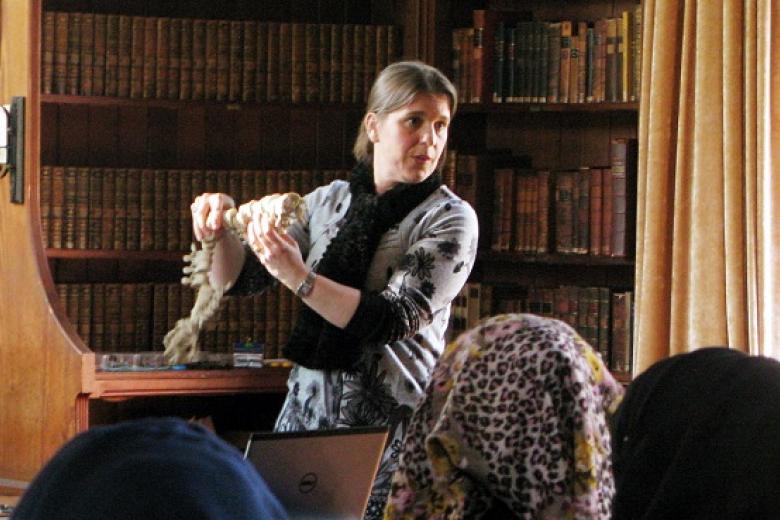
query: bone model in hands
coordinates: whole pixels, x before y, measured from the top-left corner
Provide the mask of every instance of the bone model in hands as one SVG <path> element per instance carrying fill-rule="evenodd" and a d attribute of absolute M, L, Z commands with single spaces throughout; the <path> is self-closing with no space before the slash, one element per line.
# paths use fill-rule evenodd
<path fill-rule="evenodd" d="M 209 278 L 216 238 L 206 237 L 201 242 L 201 250 L 192 244 L 190 253 L 183 258 L 187 264 L 183 270 L 185 275 L 182 279 L 183 284 L 197 290 L 197 295 L 189 316 L 180 319 L 166 335 L 163 341 L 165 348 L 164 354 L 167 362 L 174 364 L 199 361 L 198 337 L 201 330 L 207 321 L 216 315 L 227 287 L 213 287 Z M 253 212 L 259 212 L 267 218 L 271 225 L 280 230 L 286 229 L 293 221 L 302 217 L 305 206 L 303 198 L 294 192 L 283 194 L 272 194 L 227 210 L 223 214 L 223 226 L 229 231 L 245 239 L 247 226 L 251 220 Z"/>

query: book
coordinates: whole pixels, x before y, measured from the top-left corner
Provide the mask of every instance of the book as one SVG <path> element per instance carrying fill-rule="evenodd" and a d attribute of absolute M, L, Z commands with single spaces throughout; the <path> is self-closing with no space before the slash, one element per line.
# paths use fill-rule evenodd
<path fill-rule="evenodd" d="M 102 220 L 103 218 L 102 191 L 103 171 L 99 168 L 89 168 L 88 210 L 87 223 L 87 248 L 92 249 L 101 249 L 102 245 Z"/>
<path fill-rule="evenodd" d="M 181 24 L 180 35 L 180 41 L 179 76 L 178 99 L 183 100 L 193 99 L 193 71 L 194 49 L 194 20 L 185 18 L 180 20 Z"/>
<path fill-rule="evenodd" d="M 168 38 L 168 53 L 167 86 L 165 96 L 169 99 L 179 99 L 181 82 L 181 71 L 182 65 L 181 61 L 182 45 L 182 19 L 178 18 L 171 18 L 169 21 L 168 33 L 164 36 Z"/>
<path fill-rule="evenodd" d="M 94 41 L 92 71 L 92 95 L 101 96 L 105 95 L 105 86 L 107 47 L 107 15 L 100 13 L 94 13 L 94 31 L 93 35 Z"/>
<path fill-rule="evenodd" d="M 574 252 L 575 228 L 575 213 L 576 171 L 572 170 L 555 171 L 555 251 L 559 253 L 570 253 Z"/>
<path fill-rule="evenodd" d="M 590 204 L 589 215 L 589 238 L 588 253 L 595 256 L 601 254 L 602 232 L 602 213 L 603 201 L 602 197 L 603 175 L 603 169 L 596 167 L 591 167 L 589 173 L 589 200 Z"/>
<path fill-rule="evenodd" d="M 139 249 L 145 251 L 154 250 L 154 172 L 150 169 L 142 169 L 139 182 L 139 201 L 140 211 L 139 234 Z"/>
<path fill-rule="evenodd" d="M 56 14 L 52 11 L 44 11 L 43 15 L 42 30 L 41 59 L 41 92 L 45 94 L 50 94 L 54 92 L 55 35 L 56 29 L 55 18 Z"/>
<path fill-rule="evenodd" d="M 205 99 L 206 93 L 205 85 L 206 81 L 207 42 L 207 25 L 206 20 L 200 19 L 195 19 L 192 23 L 192 58 L 190 90 L 191 90 L 191 95 L 190 99 L 197 100 L 201 100 Z M 181 86 L 185 93 L 187 89 L 187 83 L 183 82 Z M 212 35 L 212 46 L 215 42 L 215 35 Z M 209 58 L 213 60 L 216 54 L 214 49 L 214 57 Z M 211 66 L 215 68 L 215 64 Z"/>
<path fill-rule="evenodd" d="M 67 90 L 68 62 L 68 40 L 69 36 L 68 27 L 69 23 L 68 18 L 68 13 L 64 12 L 56 12 L 54 15 L 54 35 L 52 44 L 53 46 L 53 66 L 52 75 L 53 93 L 58 94 L 66 94 Z"/>
<path fill-rule="evenodd" d="M 634 251 L 636 222 L 636 203 L 637 161 L 638 147 L 636 139 L 624 138 L 613 138 L 610 142 L 610 163 L 612 175 L 612 245 L 611 255 L 619 257 L 632 256 Z"/>
<path fill-rule="evenodd" d="M 258 101 L 256 84 L 257 86 L 258 46 L 258 23 L 262 23 L 254 20 L 243 21 L 242 59 L 241 94 L 241 100 L 245 102 L 253 102 Z"/>
<path fill-rule="evenodd" d="M 114 189 L 113 219 L 114 223 L 113 232 L 113 249 L 118 250 L 125 250 L 127 242 L 127 203 L 128 199 L 127 194 L 127 169 L 120 168 L 114 170 Z"/>
<path fill-rule="evenodd" d="M 83 13 L 75 12 L 70 12 L 67 17 L 67 60 L 65 93 L 71 95 L 79 95 L 80 75 L 81 70 L 80 61 L 81 17 Z"/>
<path fill-rule="evenodd" d="M 158 26 L 159 19 L 155 17 L 145 17 L 140 19 L 143 26 L 143 42 L 141 60 L 142 77 L 141 84 L 141 96 L 134 96 L 131 89 L 131 97 L 141 97 L 145 99 L 152 99 L 157 97 L 157 77 L 158 71 L 157 67 L 158 53 L 158 35 L 159 31 Z M 167 46 L 162 50 L 166 53 L 163 59 L 165 63 L 161 73 L 167 73 Z"/>
<path fill-rule="evenodd" d="M 79 65 L 80 69 L 79 76 L 79 95 L 89 96 L 93 95 L 93 69 L 95 50 L 95 13 L 85 12 L 80 14 L 81 18 L 79 49 Z"/>
<path fill-rule="evenodd" d="M 39 204 L 41 219 L 41 238 L 45 248 L 51 247 L 51 242 L 50 231 L 52 214 L 51 210 L 52 202 L 52 166 L 43 165 L 41 169 L 39 181 Z"/>
<path fill-rule="evenodd" d="M 291 85 L 290 90 L 291 102 L 296 103 L 303 102 L 306 98 L 306 49 L 305 24 L 293 23 L 291 26 L 291 33 L 290 40 L 291 46 L 290 57 L 291 63 L 290 67 L 291 71 Z"/>
<path fill-rule="evenodd" d="M 126 198 L 125 217 L 126 221 L 125 228 L 125 249 L 132 251 L 136 251 L 141 249 L 140 243 L 141 231 L 141 186 L 142 170 L 135 168 L 128 168 L 126 171 Z"/>
<path fill-rule="evenodd" d="M 572 101 L 569 97 L 570 89 L 570 84 L 572 41 L 572 21 L 561 21 L 559 71 L 559 89 L 558 102 L 563 103 L 568 103 Z"/>
<path fill-rule="evenodd" d="M 75 167 L 66 167 L 64 174 L 64 189 L 62 223 L 62 247 L 68 249 L 74 249 L 76 246 L 76 224 L 77 202 L 78 180 L 78 169 Z"/>
<path fill-rule="evenodd" d="M 576 178 L 578 185 L 577 190 L 576 213 L 576 223 L 575 252 L 579 254 L 587 254 L 589 250 L 590 210 L 590 168 L 586 166 L 581 166 L 578 170 Z"/>
<path fill-rule="evenodd" d="M 232 61 L 231 52 L 231 22 L 227 20 L 216 20 L 217 27 L 216 64 L 216 92 L 215 99 L 219 101 L 229 101 L 230 84 L 234 76 L 231 72 L 231 65 Z"/>
<path fill-rule="evenodd" d="M 106 48 L 105 83 L 104 87 L 106 96 L 118 96 L 119 67 L 119 48 L 120 19 L 119 15 L 111 14 L 106 14 Z M 128 66 L 129 64 L 129 53 L 128 55 Z"/>
<path fill-rule="evenodd" d="M 155 65 L 154 82 L 154 98 L 159 99 L 164 99 L 168 98 L 168 81 L 170 70 L 170 47 L 171 41 L 170 37 L 171 25 L 171 19 L 166 17 L 161 17 L 156 19 Z"/>
<path fill-rule="evenodd" d="M 123 34 L 120 18 L 120 67 L 123 60 L 127 60 L 129 74 L 125 77 L 121 76 L 121 67 L 119 81 L 118 95 L 124 97 L 139 98 L 143 97 L 144 69 L 146 61 L 145 50 L 146 43 L 145 38 L 145 18 L 138 16 L 134 16 L 129 19 L 129 33 Z M 153 56 L 150 56 L 147 67 L 151 68 L 154 64 Z M 130 52 L 126 58 L 122 55 L 123 49 Z M 129 37 L 128 43 L 122 40 L 122 36 Z M 151 49 L 152 37 L 150 36 L 149 46 Z M 129 43 L 126 49 L 121 48 Z M 127 81 L 126 86 L 122 81 Z"/>
<path fill-rule="evenodd" d="M 233 102 L 242 100 L 243 70 L 243 63 L 244 59 L 243 54 L 243 21 L 231 20 L 229 23 L 229 32 L 228 37 L 229 41 L 228 48 L 229 60 L 228 83 L 227 100 Z"/>
<path fill-rule="evenodd" d="M 114 243 L 115 189 L 115 177 L 113 171 L 106 169 L 100 169 L 102 179 L 101 198 L 102 211 L 101 226 L 101 239 L 100 241 L 102 250 L 110 250 L 114 248 Z"/>
<path fill-rule="evenodd" d="M 630 373 L 632 364 L 633 297 L 633 293 L 630 291 L 613 293 L 612 298 L 611 349 L 610 370 L 617 372 Z"/>

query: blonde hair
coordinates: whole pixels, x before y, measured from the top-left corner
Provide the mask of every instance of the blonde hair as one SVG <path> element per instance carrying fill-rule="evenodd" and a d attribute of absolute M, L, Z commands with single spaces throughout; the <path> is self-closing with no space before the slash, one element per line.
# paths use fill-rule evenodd
<path fill-rule="evenodd" d="M 373 144 L 368 136 L 365 124 L 365 115 L 372 112 L 380 116 L 390 113 L 412 102 L 415 96 L 419 94 L 442 94 L 448 97 L 451 118 L 454 117 L 457 107 L 457 90 L 448 78 L 436 68 L 419 61 L 401 61 L 392 64 L 383 69 L 376 79 L 369 94 L 366 111 L 358 129 L 358 134 L 353 147 L 353 155 L 357 161 L 371 166 L 373 155 Z"/>

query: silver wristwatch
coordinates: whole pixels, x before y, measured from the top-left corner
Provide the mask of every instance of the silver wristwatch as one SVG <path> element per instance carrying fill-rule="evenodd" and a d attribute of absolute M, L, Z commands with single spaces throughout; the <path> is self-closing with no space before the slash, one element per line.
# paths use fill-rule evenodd
<path fill-rule="evenodd" d="M 316 274 L 313 270 L 309 270 L 309 271 L 304 279 L 297 288 L 295 292 L 296 296 L 303 298 L 308 297 L 311 293 L 313 289 L 316 276 Z"/>

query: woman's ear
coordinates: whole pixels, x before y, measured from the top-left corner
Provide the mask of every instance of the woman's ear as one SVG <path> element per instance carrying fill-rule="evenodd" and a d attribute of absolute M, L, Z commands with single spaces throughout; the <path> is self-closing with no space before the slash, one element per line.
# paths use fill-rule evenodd
<path fill-rule="evenodd" d="M 378 140 L 378 118 L 376 114 L 372 112 L 366 114 L 364 120 L 364 124 L 367 135 L 370 141 L 375 144 Z"/>

